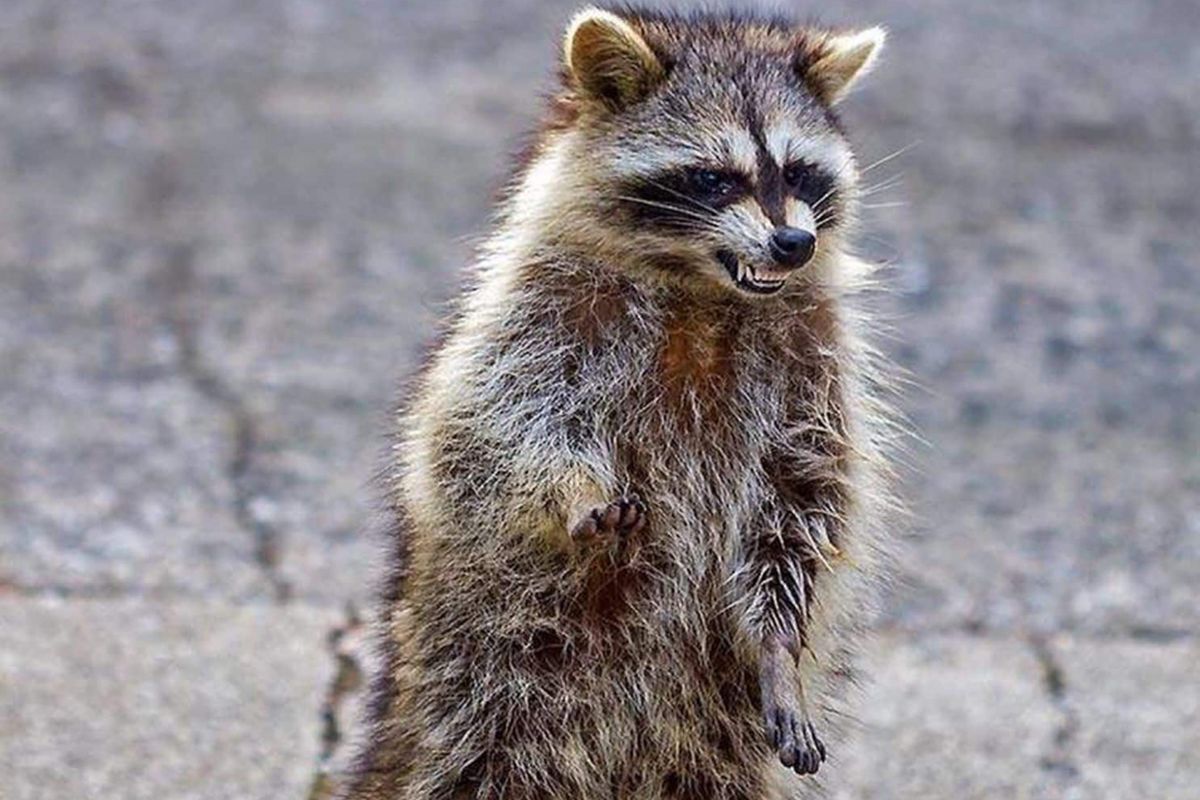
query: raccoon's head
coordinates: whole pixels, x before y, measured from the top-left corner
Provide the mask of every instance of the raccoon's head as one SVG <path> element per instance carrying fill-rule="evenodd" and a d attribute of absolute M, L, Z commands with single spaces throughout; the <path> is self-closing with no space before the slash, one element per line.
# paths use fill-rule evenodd
<path fill-rule="evenodd" d="M 858 179 L 856 162 L 832 108 L 875 60 L 885 35 L 879 28 L 843 34 L 780 22 L 707 15 L 684 17 L 630 11 L 589 9 L 577 14 L 567 30 L 563 54 L 563 92 L 555 99 L 560 137 L 543 152 L 555 163 L 542 178 L 558 185 L 555 216 L 577 238 L 670 280 L 694 281 L 740 293 L 763 295 L 780 292 L 793 276 L 817 270 L 839 243 L 853 217 Z"/>

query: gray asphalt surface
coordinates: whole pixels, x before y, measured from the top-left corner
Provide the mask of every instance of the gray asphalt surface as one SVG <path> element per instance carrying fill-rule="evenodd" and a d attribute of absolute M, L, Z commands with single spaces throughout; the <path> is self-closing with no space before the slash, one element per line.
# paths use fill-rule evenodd
<path fill-rule="evenodd" d="M 362 629 L 375 564 L 370 481 L 391 399 L 453 290 L 522 130 L 531 125 L 571 3 L 274 0 L 6 0 L 0 7 L 0 781 L 3 798 L 303 798 L 328 792 L 359 696 Z M 1195 798 L 1200 778 L 1200 312 L 1200 4 L 1193 0 L 975 3 L 861 1 L 819 11 L 831 23 L 888 25 L 892 35 L 883 65 L 845 110 L 864 162 L 907 148 L 871 174 L 899 182 L 872 198 L 863 249 L 891 263 L 888 351 L 914 378 L 903 405 L 926 443 L 913 447 L 906 491 L 916 513 L 902 579 L 888 600 L 856 745 L 821 773 L 835 798 Z"/>

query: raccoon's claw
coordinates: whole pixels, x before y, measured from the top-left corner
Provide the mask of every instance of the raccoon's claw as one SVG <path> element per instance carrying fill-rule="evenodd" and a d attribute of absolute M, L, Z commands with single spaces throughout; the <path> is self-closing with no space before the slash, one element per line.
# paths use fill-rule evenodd
<path fill-rule="evenodd" d="M 772 701 L 764 702 L 764 714 L 768 742 L 777 752 L 781 763 L 801 775 L 815 774 L 827 757 L 827 752 L 824 744 L 817 734 L 814 727 L 805 714 L 789 706 L 781 706 Z"/>
<path fill-rule="evenodd" d="M 802 694 L 785 690 L 787 683 L 783 677 L 784 649 L 776 645 L 765 652 L 761 675 L 762 707 L 767 741 L 777 753 L 781 763 L 801 775 L 815 774 L 828 755 L 825 746 L 819 737 L 807 713 Z"/>
<path fill-rule="evenodd" d="M 600 537 L 624 539 L 640 531 L 645 525 L 647 514 L 646 506 L 635 493 L 603 506 L 594 509 L 573 527 L 571 534 L 576 540 L 586 540 Z"/>

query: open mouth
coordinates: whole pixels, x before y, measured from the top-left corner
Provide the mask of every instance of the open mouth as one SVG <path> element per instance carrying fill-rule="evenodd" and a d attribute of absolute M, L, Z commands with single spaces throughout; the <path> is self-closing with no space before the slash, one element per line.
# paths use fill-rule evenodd
<path fill-rule="evenodd" d="M 759 294 L 772 294 L 780 290 L 786 281 L 786 277 L 768 277 L 757 274 L 752 267 L 744 263 L 730 251 L 722 249 L 716 252 L 716 256 L 718 260 L 727 271 L 738 287 L 749 292 Z"/>

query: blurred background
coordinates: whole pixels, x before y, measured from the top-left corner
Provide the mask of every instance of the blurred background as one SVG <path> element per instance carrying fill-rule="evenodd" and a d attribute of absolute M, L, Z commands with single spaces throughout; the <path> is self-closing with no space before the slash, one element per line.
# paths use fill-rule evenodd
<path fill-rule="evenodd" d="M 486 221 L 492 197 L 551 77 L 559 34 L 575 3 L 525 0 L 3 0 L 0 9 L 0 790 L 2 798 L 320 798 L 328 795 L 360 696 L 363 634 L 375 561 L 369 487 L 394 393 L 435 324 Z M 862 248 L 892 263 L 888 351 L 915 377 L 904 406 L 926 443 L 914 448 L 906 489 L 916 514 L 903 576 L 886 603 L 857 741 L 821 773 L 837 798 L 1195 798 L 1200 780 L 1200 246 L 1200 1 L 1024 0 L 1005 2 L 847 0 L 832 7 L 798 4 L 794 12 L 842 24 L 886 24 L 893 34 L 882 65 L 844 109 L 864 164 L 904 149 L 871 175 L 889 186 L 871 199 Z"/>

